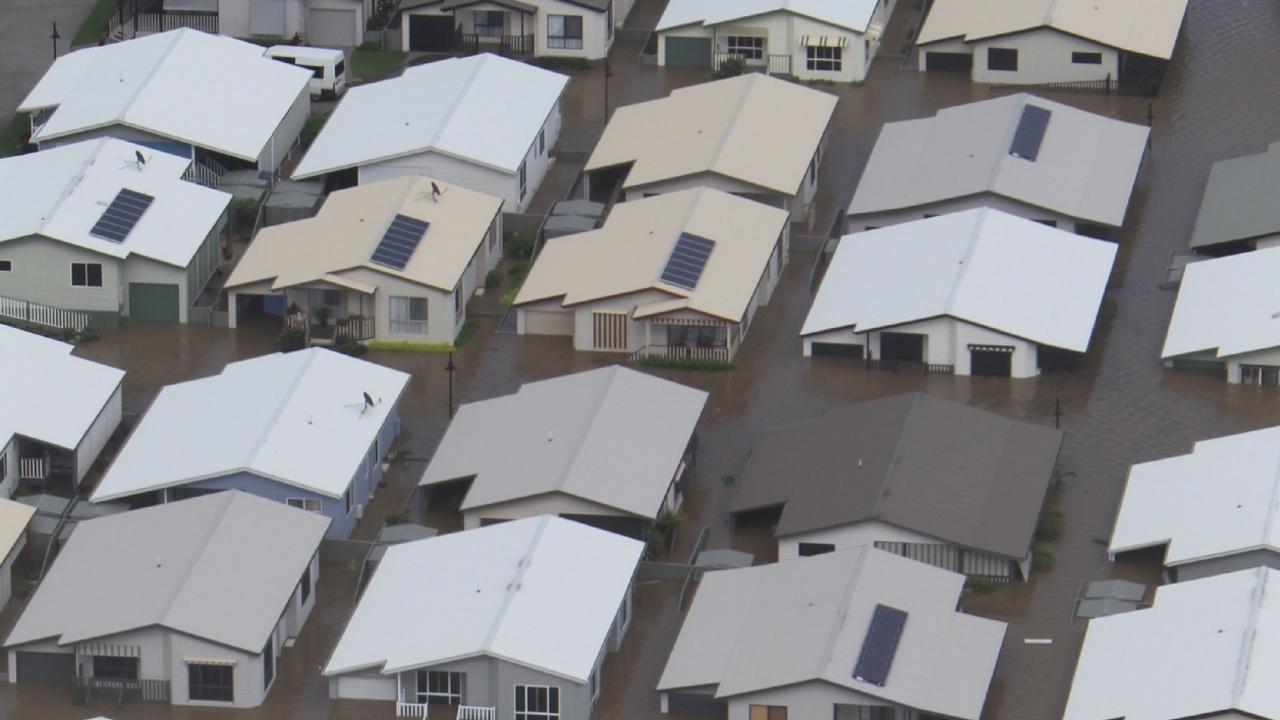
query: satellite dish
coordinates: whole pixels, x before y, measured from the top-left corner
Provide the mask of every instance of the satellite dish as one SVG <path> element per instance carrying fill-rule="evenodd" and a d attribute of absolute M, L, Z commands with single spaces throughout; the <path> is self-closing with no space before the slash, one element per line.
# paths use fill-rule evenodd
<path fill-rule="evenodd" d="M 438 200 L 438 198 L 444 194 L 443 190 L 433 181 L 430 183 L 433 202 Z"/>
<path fill-rule="evenodd" d="M 363 400 L 363 405 L 360 414 L 363 415 L 368 410 L 378 405 L 381 401 L 375 402 L 368 392 L 362 392 Z"/>
<path fill-rule="evenodd" d="M 140 150 L 135 150 L 136 165 L 140 171 L 147 161 L 145 157 Z"/>

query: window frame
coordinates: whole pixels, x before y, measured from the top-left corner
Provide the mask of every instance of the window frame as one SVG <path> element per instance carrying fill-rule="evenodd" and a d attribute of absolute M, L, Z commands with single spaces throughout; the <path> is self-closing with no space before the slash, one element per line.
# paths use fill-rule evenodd
<path fill-rule="evenodd" d="M 264 693 L 269 689 L 275 677 L 275 663 L 274 632 L 272 636 L 268 638 L 261 654 L 263 669 L 263 687 Z"/>
<path fill-rule="evenodd" d="M 416 334 L 423 335 L 428 333 L 430 328 L 429 319 L 429 298 L 417 296 L 399 296 L 393 295 L 388 297 L 388 313 L 389 331 L 394 334 Z M 422 311 L 421 319 L 415 318 L 414 309 L 419 303 Z M 405 311 L 402 317 L 397 317 L 397 305 Z"/>
<path fill-rule="evenodd" d="M 463 300 L 463 282 L 459 281 L 458 285 L 454 288 L 455 321 L 460 321 L 465 314 L 465 303 Z"/>
<path fill-rule="evenodd" d="M 103 270 L 102 263 L 84 262 L 70 262 L 71 287 L 88 288 L 99 288 L 103 287 Z M 76 283 L 77 268 L 80 268 L 81 279 L 80 283 Z M 93 282 L 93 273 L 91 270 L 96 268 L 97 282 Z"/>
<path fill-rule="evenodd" d="M 547 17 L 546 46 L 550 49 L 582 50 L 584 46 L 584 24 L 582 15 L 572 15 L 550 14 Z M 553 33 L 553 22 L 560 20 L 560 34 Z M 572 21 L 576 21 L 577 29 L 577 35 L 571 34 Z"/>
<path fill-rule="evenodd" d="M 560 690 L 559 686 L 523 684 L 515 684 L 514 689 L 513 720 L 557 720 L 561 717 L 560 702 Z M 545 691 L 545 710 L 533 710 L 530 706 L 530 692 L 539 690 Z"/>
<path fill-rule="evenodd" d="M 837 548 L 834 543 L 809 542 L 797 542 L 797 557 L 811 557 L 835 552 Z"/>
<path fill-rule="evenodd" d="M 505 34 L 506 16 L 506 12 L 491 10 L 473 10 L 473 28 L 477 36 L 482 37 L 495 37 L 500 38 Z M 496 25 L 492 24 L 495 15 L 500 18 L 500 24 Z M 482 25 L 479 21 L 481 16 L 485 16 L 486 22 Z M 497 29 L 496 33 L 492 32 L 493 27 Z M 482 33 L 481 28 L 486 28 Z"/>
<path fill-rule="evenodd" d="M 0 272 L 12 272 L 12 260 L 0 260 Z"/>
<path fill-rule="evenodd" d="M 527 192 L 527 162 L 523 160 L 518 169 L 517 175 L 519 191 L 519 201 L 523 201 Z"/>
<path fill-rule="evenodd" d="M 93 677 L 98 678 L 116 680 L 138 680 L 140 676 L 140 657 L 103 656 L 93 655 Z M 121 667 L 111 667 L 112 665 L 127 666 L 131 672 L 120 672 Z M 104 674 L 103 670 L 109 670 Z"/>
<path fill-rule="evenodd" d="M 344 493 L 345 512 L 346 516 L 350 516 L 355 506 L 354 499 L 353 487 L 350 483 Z"/>
<path fill-rule="evenodd" d="M 1071 63 L 1079 65 L 1101 65 L 1103 61 L 1103 52 L 1079 51 L 1072 51 L 1071 56 Z"/>
<path fill-rule="evenodd" d="M 312 587 L 311 570 L 312 564 L 310 560 L 303 572 L 299 584 L 300 600 L 299 602 L 300 606 L 305 606 L 305 604 L 310 597 L 312 592 Z"/>
<path fill-rule="evenodd" d="M 540 128 L 537 143 L 537 154 L 539 157 L 545 154 L 546 150 L 545 143 L 545 125 Z"/>
<path fill-rule="evenodd" d="M 1019 48 L 987 47 L 987 68 L 990 71 L 1005 72 L 1017 72 L 1019 69 Z M 998 53 L 1003 60 L 996 61 Z"/>
<path fill-rule="evenodd" d="M 287 506 L 297 509 L 318 514 L 323 514 L 323 501 L 317 498 L 287 497 L 285 501 Z"/>
<path fill-rule="evenodd" d="M 465 673 L 457 671 L 418 669 L 415 674 L 415 691 L 417 703 L 443 702 L 447 705 L 463 705 L 465 690 Z M 432 678 L 439 680 L 442 675 L 445 682 L 445 691 L 438 690 L 439 685 L 434 686 L 438 689 L 433 690 Z M 426 690 L 422 689 L 424 679 L 426 683 Z"/>
<path fill-rule="evenodd" d="M 842 72 L 843 62 L 842 48 L 835 47 L 806 46 L 806 70 L 816 72 Z"/>
<path fill-rule="evenodd" d="M 726 54 L 739 56 L 744 60 L 764 60 L 765 38 L 761 36 L 741 35 L 727 35 L 725 39 Z"/>
<path fill-rule="evenodd" d="M 235 693 L 234 666 L 228 665 L 200 663 L 188 663 L 188 684 L 187 693 L 189 701 L 206 702 L 234 703 Z M 198 673 L 202 674 L 206 673 L 218 675 L 217 680 L 223 679 L 224 674 L 227 681 L 226 685 L 204 682 L 210 678 L 200 677 L 201 682 L 196 682 Z M 201 696 L 197 696 L 196 691 L 199 687 L 201 691 Z M 226 697 L 222 697 L 224 689 Z"/>

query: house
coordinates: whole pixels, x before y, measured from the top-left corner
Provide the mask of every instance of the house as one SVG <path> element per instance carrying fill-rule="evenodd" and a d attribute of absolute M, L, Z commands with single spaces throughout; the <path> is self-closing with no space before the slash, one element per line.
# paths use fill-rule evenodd
<path fill-rule="evenodd" d="M 314 348 L 290 353 L 278 353 L 228 364 L 220 374 L 164 387 L 139 422 L 90 498 L 95 503 L 127 499 L 134 505 L 162 503 L 229 490 L 240 490 L 331 518 L 326 537 L 347 539 L 382 480 L 384 460 L 400 429 L 398 402 L 409 380 L 409 375 L 325 349 Z"/>
<path fill-rule="evenodd" d="M 919 70 L 969 72 L 974 82 L 1023 85 L 1045 83 L 1110 81 L 1112 89 L 1121 79 L 1158 80 L 1173 53 L 1187 7 L 1188 0 L 986 0 L 934 0 L 916 39 Z"/>
<path fill-rule="evenodd" d="M 1266 151 L 1260 154 L 1222 160 L 1214 163 L 1209 176 L 1190 242 L 1191 249 L 1197 253 L 1216 256 L 1280 245 L 1280 206 L 1273 190 L 1280 185 L 1280 141 L 1269 145 Z"/>
<path fill-rule="evenodd" d="M 1280 426 L 1198 441 L 1188 454 L 1132 465 L 1108 549 L 1112 556 L 1150 548 L 1163 549 L 1163 563 L 1178 582 L 1263 565 L 1280 569 L 1280 531 L 1275 500 L 1280 489 Z"/>
<path fill-rule="evenodd" d="M 17 559 L 26 545 L 28 528 L 37 508 L 0 497 L 0 611 L 5 607 L 12 595 L 13 585 L 13 570 Z"/>
<path fill-rule="evenodd" d="M 524 55 L 600 60 L 606 58 L 614 40 L 614 29 L 622 25 L 635 0 L 405 0 L 399 6 L 402 48 L 412 51 L 443 52 L 492 52 L 504 55 Z"/>
<path fill-rule="evenodd" d="M 541 516 L 389 546 L 324 668 L 331 698 L 395 701 L 397 717 L 428 717 L 442 717 L 588 720 L 602 687 L 601 667 L 607 653 L 618 650 L 632 619 L 632 583 L 644 543 L 557 517 Z"/>
<path fill-rule="evenodd" d="M 696 441 L 694 432 L 708 397 L 708 393 L 616 365 L 522 385 L 518 393 L 461 405 L 429 463 L 419 484 L 429 491 L 466 485 L 461 508 L 466 529 L 542 514 L 553 514 L 643 540 L 654 520 L 679 509 L 689 482 L 688 475 Z M 503 452 L 491 452 L 494 437 L 502 438 Z"/>
<path fill-rule="evenodd" d="M 1149 128 L 1097 115 L 1023 93 L 942 109 L 933 117 L 884 124 L 848 209 L 847 232 L 856 232 L 972 208 L 989 207 L 1067 230 L 1097 237 L 1121 226 L 1146 148 Z"/>
<path fill-rule="evenodd" d="M 22 102 L 17 111 L 31 115 L 32 142 L 42 149 L 109 135 L 194 161 L 193 175 L 204 184 L 215 185 L 227 169 L 252 169 L 274 173 L 291 152 L 310 110 L 309 71 L 265 58 L 262 46 L 183 28 L 123 42 L 82 49 L 59 57 Z"/>
<path fill-rule="evenodd" d="M 1275 627 L 1280 621 L 1275 595 L 1280 586 L 1280 573 L 1267 567 L 1253 569 L 1157 587 L 1152 607 L 1090 620 L 1076 668 L 1063 720 L 1188 720 L 1192 719 L 1233 720 L 1246 717 L 1268 719 L 1280 718 L 1280 701 L 1270 672 L 1280 639 Z"/>
<path fill-rule="evenodd" d="M 748 69 L 805 80 L 859 82 L 865 79 L 897 0 L 857 0 L 835 3 L 812 0 L 768 0 L 764 2 L 739 3 L 722 0 L 670 0 L 656 26 L 658 65 L 718 68 L 726 58 L 740 57 Z"/>
<path fill-rule="evenodd" d="M 46 325 L 52 328 L 94 326 L 115 329 L 123 316 L 135 321 L 188 322 L 191 310 L 218 268 L 220 245 L 232 196 L 183 179 L 193 161 L 125 141 L 104 137 L 60 146 L 43 152 L 0 159 L 0 294 L 11 300 L 47 307 Z M 16 309 L 0 309 L 0 315 L 16 316 Z"/>
<path fill-rule="evenodd" d="M 753 73 L 674 90 L 668 97 L 617 108 L 583 168 L 589 199 L 605 202 L 615 199 L 631 201 L 667 192 L 703 186 L 734 194 L 788 210 L 797 222 L 807 218 L 817 187 L 817 170 L 826 146 L 827 129 L 837 103 L 836 96 L 776 78 Z"/>
<path fill-rule="evenodd" d="M 561 128 L 560 98 L 569 78 L 531 65 L 486 53 L 464 58 L 455 58 L 407 68 L 401 76 L 349 89 L 292 175 L 295 180 L 328 176 L 330 187 L 340 188 L 408 175 L 423 175 L 503 199 L 509 212 L 524 212 L 552 162 L 550 156 Z"/>
<path fill-rule="evenodd" d="M 991 208 L 962 211 L 845 236 L 837 247 L 801 331 L 804 356 L 831 355 L 895 362 L 927 363 L 931 371 L 1022 378 L 1033 377 L 1061 356 L 1086 352 L 1117 251 L 1115 244 L 1073 234 Z"/>
<path fill-rule="evenodd" d="M 761 432 L 742 472 L 738 491 L 730 503 L 730 513 L 739 521 L 766 510 L 774 518 L 780 561 L 864 546 L 874 547 L 960 573 L 998 582 L 1029 578 L 1033 540 L 1063 440 L 1061 431 L 1008 419 L 970 406 L 914 392 L 830 409 L 817 419 Z"/>
<path fill-rule="evenodd" d="M 1280 288 L 1274 281 L 1280 271 L 1280 248 L 1273 248 L 1191 263 L 1185 269 L 1161 355 L 1166 367 L 1225 368 L 1227 382 L 1258 385 L 1280 385 L 1280 338 L 1275 335 L 1276 308 L 1280 302 Z"/>
<path fill-rule="evenodd" d="M 547 241 L 514 301 L 519 334 L 572 336 L 575 350 L 621 352 L 728 361 L 733 359 L 759 307 L 768 302 L 790 254 L 787 212 L 710 188 L 694 188 L 616 205 L 602 228 Z"/>
<path fill-rule="evenodd" d="M 316 602 L 315 584 L 319 574 L 318 549 L 329 519 L 238 492 L 227 492 L 80 522 L 42 581 L 5 642 L 11 682 L 53 684 L 116 698 L 129 697 L 180 705 L 247 708 L 261 705 L 272 685 L 286 639 L 298 636 Z"/>
<path fill-rule="evenodd" d="M 184 27 L 241 38 L 270 37 L 289 39 L 297 36 L 310 46 L 344 48 L 361 45 L 367 17 L 373 14 L 374 0 L 161 0 L 149 8 L 138 8 L 139 2 L 122 6 L 124 12 L 133 14 L 125 19 L 124 32 L 135 37 L 178 27 Z"/>
<path fill-rule="evenodd" d="M 314 343 L 330 342 L 344 333 L 357 340 L 451 344 L 467 319 L 466 303 L 475 292 L 483 292 L 486 274 L 495 268 L 502 253 L 501 199 L 421 176 L 403 176 L 333 192 L 314 217 L 261 229 L 226 282 L 230 326 L 235 328 L 242 314 L 270 310 L 279 315 L 289 306 L 305 307 L 302 323 Z"/>
<path fill-rule="evenodd" d="M 953 718 L 977 720 L 982 710 L 1005 632 L 1005 623 L 966 615 L 958 610 L 965 580 L 961 576 L 868 547 L 780 563 L 705 573 L 658 683 L 662 712 L 677 711 L 686 698 L 712 699 L 726 707 L 726 720 L 778 720 L 814 718 Z"/>
<path fill-rule="evenodd" d="M 20 480 L 42 486 L 53 475 L 66 475 L 78 486 L 119 424 L 122 413 L 122 384 L 124 371 L 72 355 L 73 346 L 0 323 L 0 375 L 13 379 L 6 383 L 4 401 L 0 403 L 0 499 L 12 496 Z"/>

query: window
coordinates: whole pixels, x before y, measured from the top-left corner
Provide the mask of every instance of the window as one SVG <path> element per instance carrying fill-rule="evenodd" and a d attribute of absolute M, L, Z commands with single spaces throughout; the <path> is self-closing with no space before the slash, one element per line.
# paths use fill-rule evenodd
<path fill-rule="evenodd" d="M 317 79 L 324 79 L 325 71 L 324 66 L 317 66 L 299 63 L 298 66 L 303 68 L 312 70 L 313 77 Z"/>
<path fill-rule="evenodd" d="M 200 701 L 232 702 L 234 697 L 233 686 L 233 667 L 229 665 L 218 665 L 193 663 L 188 665 L 188 692 L 189 700 Z"/>
<path fill-rule="evenodd" d="M 836 47 L 806 47 L 806 68 L 811 71 L 824 71 L 839 72 L 842 68 L 842 48 Z"/>
<path fill-rule="evenodd" d="M 601 687 L 599 676 L 599 666 L 591 674 L 588 679 L 588 683 L 590 694 L 590 702 L 595 703 L 599 696 Z"/>
<path fill-rule="evenodd" d="M 787 708 L 783 706 L 776 706 L 754 705 L 749 705 L 749 720 L 787 720 Z"/>
<path fill-rule="evenodd" d="M 583 20 L 582 16 L 554 15 L 548 15 L 547 47 L 557 49 L 583 49 Z"/>
<path fill-rule="evenodd" d="M 806 557 L 824 554 L 834 552 L 836 548 L 834 544 L 826 543 L 808 543 L 802 542 L 798 544 L 798 555 L 801 557 Z"/>
<path fill-rule="evenodd" d="M 460 672 L 418 670 L 416 674 L 417 686 L 417 702 L 421 703 L 434 702 L 441 702 L 451 705 L 461 705 L 463 697 L 463 690 L 464 674 Z"/>
<path fill-rule="evenodd" d="M 390 329 L 391 333 L 412 334 L 424 334 L 428 332 L 427 313 L 427 298 L 420 298 L 392 296 L 389 300 L 390 306 Z"/>
<path fill-rule="evenodd" d="M 538 138 L 537 147 L 537 152 L 538 156 L 542 156 L 545 152 L 545 127 L 540 129 Z"/>
<path fill-rule="evenodd" d="M 339 60 L 335 67 L 335 79 L 345 77 L 345 61 Z"/>
<path fill-rule="evenodd" d="M 352 487 L 350 484 L 344 494 L 345 515 L 350 515 L 353 507 L 353 492 Z"/>
<path fill-rule="evenodd" d="M 779 239 L 775 246 L 775 266 L 780 275 L 783 263 L 783 245 L 781 239 Z"/>
<path fill-rule="evenodd" d="M 115 657 L 94 655 L 93 660 L 93 676 L 99 678 L 126 680 L 137 680 L 139 676 L 139 657 Z"/>
<path fill-rule="evenodd" d="M 1057 221 L 1052 219 L 1035 219 L 1034 222 L 1050 227 L 1057 228 Z"/>
<path fill-rule="evenodd" d="M 545 720 L 549 718 L 559 718 L 559 687 L 515 685 L 515 709 L 514 716 L 515 720 Z"/>
<path fill-rule="evenodd" d="M 726 36 L 727 54 L 736 55 L 748 60 L 761 60 L 764 56 L 764 38 L 748 36 Z"/>
<path fill-rule="evenodd" d="M 310 562 L 304 571 L 299 584 L 300 600 L 300 605 L 305 605 L 310 596 L 312 590 L 311 575 L 311 567 Z"/>
<path fill-rule="evenodd" d="M 74 287 L 102 287 L 102 265 L 99 263 L 71 263 L 71 285 Z"/>
<path fill-rule="evenodd" d="M 269 688 L 274 676 L 274 650 L 273 646 L 274 632 L 272 637 L 268 639 L 262 651 L 263 673 L 263 685 L 264 691 Z"/>
<path fill-rule="evenodd" d="M 456 318 L 460 320 L 464 314 L 465 306 L 463 299 L 463 287 L 461 281 L 454 291 L 455 314 Z"/>
<path fill-rule="evenodd" d="M 1240 381 L 1242 384 L 1259 385 L 1267 385 L 1271 386 L 1280 385 L 1280 368 L 1258 366 L 1240 365 Z"/>
<path fill-rule="evenodd" d="M 703 347 L 724 347 L 726 343 L 726 328 L 722 326 L 705 326 L 667 325 L 667 332 L 668 346 Z"/>
<path fill-rule="evenodd" d="M 1085 64 L 1100 65 L 1102 62 L 1102 52 L 1072 52 L 1071 60 L 1073 64 Z"/>
<path fill-rule="evenodd" d="M 12 262 L 8 260 L 0 260 L 0 272 L 8 272 L 12 271 Z"/>
<path fill-rule="evenodd" d="M 811 160 L 808 170 L 808 181 L 811 186 L 816 181 L 816 170 L 818 161 L 816 154 Z"/>
<path fill-rule="evenodd" d="M 487 234 L 487 246 L 489 251 L 491 252 L 495 251 L 498 235 L 494 228 L 490 228 Z"/>
<path fill-rule="evenodd" d="M 1009 48 L 997 48 L 993 47 L 988 49 L 988 60 L 987 64 L 989 70 L 1008 71 L 1018 71 L 1018 50 Z"/>
<path fill-rule="evenodd" d="M 527 172 L 526 163 L 522 162 L 518 170 L 519 200 L 522 202 L 526 194 L 527 184 Z"/>
<path fill-rule="evenodd" d="M 7 470 L 7 453 L 0 453 L 0 484 L 2 484 L 6 478 Z"/>
<path fill-rule="evenodd" d="M 474 20 L 475 32 L 478 36 L 485 37 L 501 37 L 504 33 L 504 13 L 499 11 L 474 11 Z"/>
<path fill-rule="evenodd" d="M 323 513 L 322 501 L 320 499 L 308 498 L 286 498 L 286 505 L 313 513 Z"/>

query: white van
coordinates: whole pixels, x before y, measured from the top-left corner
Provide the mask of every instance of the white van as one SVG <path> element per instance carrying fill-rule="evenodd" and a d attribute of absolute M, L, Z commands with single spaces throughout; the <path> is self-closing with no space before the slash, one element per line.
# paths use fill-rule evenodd
<path fill-rule="evenodd" d="M 313 71 L 313 76 L 309 84 L 311 95 L 321 97 L 337 97 L 346 90 L 346 71 L 345 56 L 343 50 L 287 45 L 276 45 L 267 49 L 264 56 L 283 62 L 295 65 Z"/>

